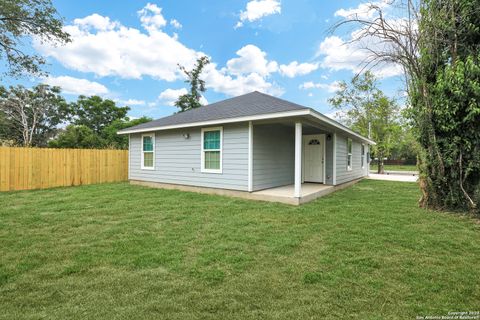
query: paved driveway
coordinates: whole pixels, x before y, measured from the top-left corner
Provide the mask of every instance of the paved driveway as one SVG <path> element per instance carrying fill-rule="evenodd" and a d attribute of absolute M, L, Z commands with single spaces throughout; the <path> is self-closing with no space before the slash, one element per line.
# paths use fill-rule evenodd
<path fill-rule="evenodd" d="M 409 182 L 416 182 L 418 179 L 418 175 L 410 174 L 395 174 L 397 173 L 382 174 L 370 173 L 370 174 L 367 178 L 367 179 L 380 180 L 392 181 Z"/>

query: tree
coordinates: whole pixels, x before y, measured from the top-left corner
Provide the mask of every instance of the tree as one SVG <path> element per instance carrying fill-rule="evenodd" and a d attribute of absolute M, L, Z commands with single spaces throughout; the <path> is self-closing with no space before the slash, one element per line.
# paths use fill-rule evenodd
<path fill-rule="evenodd" d="M 479 1 L 469 0 L 423 0 L 418 3 L 412 0 L 394 2 L 397 11 L 403 10 L 403 17 L 393 20 L 380 5 L 370 5 L 372 20 L 354 15 L 335 25 L 334 30 L 345 24 L 354 24 L 360 26 L 353 41 L 359 43 L 364 39 L 377 40 L 368 42 L 365 48 L 370 53 L 365 66 L 394 62 L 402 66 L 405 72 L 409 105 L 409 113 L 413 124 L 413 128 L 421 150 L 419 157 L 420 178 L 419 182 L 422 193 L 419 203 L 422 207 L 457 210 L 462 209 L 470 209 L 478 213 L 480 200 L 480 138 L 479 134 L 480 112 L 480 90 L 478 86 L 480 82 L 480 16 L 478 12 Z"/>
<path fill-rule="evenodd" d="M 57 137 L 56 139 L 50 141 L 48 144 L 49 147 L 58 148 L 101 148 L 103 144 L 100 137 L 94 133 L 92 129 L 86 126 L 82 125 L 68 125 Z"/>
<path fill-rule="evenodd" d="M 127 116 L 127 112 L 131 109 L 128 107 L 117 107 L 114 101 L 95 96 L 88 97 L 80 96 L 77 101 L 70 104 L 67 108 L 69 115 L 69 120 L 71 124 L 49 143 L 49 146 L 60 148 L 105 148 L 128 149 L 128 137 L 117 135 L 117 132 L 122 129 L 153 120 L 147 117 L 130 120 Z"/>
<path fill-rule="evenodd" d="M 416 164 L 417 157 L 419 153 L 419 146 L 412 129 L 410 125 L 404 121 L 406 119 L 401 119 L 400 126 L 401 130 L 395 135 L 395 142 L 393 147 L 391 151 L 391 159 L 405 160 L 409 164 Z"/>
<path fill-rule="evenodd" d="M 62 30 L 63 23 L 56 10 L 53 6 L 50 0 L 2 0 L 0 3 L 0 55 L 8 67 L 4 75 L 18 76 L 25 73 L 33 75 L 38 75 L 42 74 L 41 65 L 45 64 L 44 58 L 38 55 L 28 53 L 22 41 L 27 38 L 31 38 L 36 41 L 47 42 L 57 44 L 64 44 L 70 41 L 69 34 Z"/>
<path fill-rule="evenodd" d="M 128 136 L 124 135 L 118 135 L 117 133 L 119 130 L 134 126 L 139 124 L 148 122 L 153 120 L 151 118 L 143 116 L 143 117 L 136 119 L 126 121 L 117 119 L 104 129 L 102 135 L 105 142 L 106 146 L 110 148 L 123 149 L 128 149 Z"/>
<path fill-rule="evenodd" d="M 22 86 L 12 87 L 8 90 L 4 89 L 0 91 L 0 108 L 3 118 L 10 126 L 5 130 L 6 138 L 24 146 L 43 146 L 47 145 L 48 140 L 56 134 L 57 130 L 57 126 L 65 120 L 66 101 L 60 94 L 60 88 L 41 84 L 29 89 Z"/>
<path fill-rule="evenodd" d="M 395 101 L 385 96 L 382 91 L 378 89 L 378 83 L 372 73 L 367 71 L 365 74 L 354 77 L 349 84 L 342 82 L 334 97 L 329 100 L 333 107 L 341 112 L 344 121 L 354 130 L 365 136 L 369 135 L 376 143 L 372 148 L 372 154 L 378 158 L 378 173 L 384 173 L 384 158 L 389 156 L 391 151 L 395 144 L 397 134 L 401 129 L 399 123 L 399 108 Z"/>
<path fill-rule="evenodd" d="M 101 135 L 103 129 L 110 125 L 117 120 L 128 120 L 127 114 L 130 109 L 129 107 L 117 107 L 114 101 L 105 98 L 105 100 L 98 96 L 84 97 L 86 96 L 79 96 L 78 100 L 70 105 L 69 112 L 70 110 L 70 123 L 77 125 L 83 125 L 93 130 L 95 134 Z"/>
<path fill-rule="evenodd" d="M 181 112 L 191 109 L 197 108 L 203 106 L 200 102 L 203 93 L 206 92 L 205 81 L 199 78 L 205 66 L 210 63 L 208 57 L 204 56 L 197 59 L 196 63 L 191 71 L 186 70 L 184 66 L 179 65 L 180 70 L 184 73 L 187 78 L 188 79 L 184 81 L 190 85 L 190 92 L 186 94 L 180 96 L 175 103 L 175 106 L 179 107 Z"/>

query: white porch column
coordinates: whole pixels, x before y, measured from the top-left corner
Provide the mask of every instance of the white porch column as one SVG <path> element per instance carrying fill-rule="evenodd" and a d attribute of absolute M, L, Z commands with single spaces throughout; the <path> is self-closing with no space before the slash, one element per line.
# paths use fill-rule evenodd
<path fill-rule="evenodd" d="M 300 198 L 301 194 L 301 177 L 302 167 L 301 169 L 302 163 L 302 122 L 296 122 L 295 125 L 295 166 L 294 189 L 294 197 Z"/>
<path fill-rule="evenodd" d="M 252 192 L 253 190 L 253 126 L 252 121 L 249 121 L 248 134 L 248 192 Z"/>

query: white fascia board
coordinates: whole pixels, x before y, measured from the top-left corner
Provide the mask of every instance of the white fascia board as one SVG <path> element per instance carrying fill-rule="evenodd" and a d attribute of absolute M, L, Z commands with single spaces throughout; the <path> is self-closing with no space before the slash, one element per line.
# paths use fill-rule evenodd
<path fill-rule="evenodd" d="M 145 132 L 164 130 L 191 127 L 206 126 L 229 123 L 260 120 L 280 118 L 309 115 L 311 110 L 306 109 L 304 110 L 299 110 L 283 112 L 256 115 L 223 119 L 213 120 L 206 121 L 164 126 L 144 128 L 140 129 L 128 130 L 129 129 L 116 133 L 120 135 L 125 134 Z"/>
<path fill-rule="evenodd" d="M 375 146 L 376 143 L 373 141 L 364 137 L 343 125 L 334 120 L 329 118 L 314 110 L 309 108 L 309 109 L 281 112 L 248 116 L 213 120 L 198 122 L 180 124 L 146 128 L 129 130 L 129 129 L 116 133 L 120 135 L 125 134 L 147 132 L 165 130 L 183 128 L 216 125 L 230 123 L 249 121 L 263 120 L 299 116 L 311 116 L 345 132 L 360 139 L 361 140 Z"/>
<path fill-rule="evenodd" d="M 372 145 L 377 145 L 374 141 L 364 137 L 345 126 L 341 124 L 336 121 L 325 116 L 312 109 L 310 109 L 310 115 L 324 122 L 337 128 L 366 142 Z"/>

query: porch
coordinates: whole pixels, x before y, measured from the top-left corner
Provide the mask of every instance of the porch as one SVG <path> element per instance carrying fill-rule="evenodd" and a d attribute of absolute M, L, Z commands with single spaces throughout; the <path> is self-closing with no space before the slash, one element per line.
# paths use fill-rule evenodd
<path fill-rule="evenodd" d="M 323 124 L 301 119 L 287 118 L 280 120 L 255 121 L 249 123 L 249 134 L 251 143 L 249 159 L 251 159 L 248 191 L 256 196 L 260 196 L 287 199 L 295 199 L 287 202 L 307 202 L 299 199 L 315 198 L 315 194 L 323 195 L 335 185 L 335 164 L 334 147 L 336 132 Z"/>
<path fill-rule="evenodd" d="M 329 194 L 335 190 L 335 186 L 316 183 L 301 183 L 300 193 L 300 197 L 294 196 L 295 188 L 294 184 L 267 189 L 253 192 L 252 195 L 256 197 L 257 196 L 263 200 L 297 205 L 311 201 L 315 199 L 323 196 Z"/>

